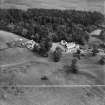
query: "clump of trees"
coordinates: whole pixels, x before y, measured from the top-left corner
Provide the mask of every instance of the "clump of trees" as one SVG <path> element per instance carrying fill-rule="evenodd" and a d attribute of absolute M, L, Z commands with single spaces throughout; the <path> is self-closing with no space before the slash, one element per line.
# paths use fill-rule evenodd
<path fill-rule="evenodd" d="M 39 44 L 37 47 L 35 44 L 33 51 L 34 52 L 36 52 L 40 55 L 44 57 L 47 57 L 48 56 L 48 52 L 50 49 L 52 45 L 52 41 L 51 43 L 50 39 L 46 38 L 43 38 L 43 39 Z"/>

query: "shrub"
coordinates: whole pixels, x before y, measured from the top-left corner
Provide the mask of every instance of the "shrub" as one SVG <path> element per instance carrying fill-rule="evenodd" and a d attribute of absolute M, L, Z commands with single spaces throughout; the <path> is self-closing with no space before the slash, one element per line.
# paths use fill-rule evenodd
<path fill-rule="evenodd" d="M 73 57 L 75 57 L 79 59 L 80 61 L 81 57 L 80 55 L 81 53 L 79 49 L 78 49 L 76 53 L 73 54 Z"/>
<path fill-rule="evenodd" d="M 56 62 L 60 61 L 60 59 L 62 55 L 62 51 L 60 47 L 57 47 L 53 53 L 53 60 Z"/>
<path fill-rule="evenodd" d="M 72 74 L 73 73 L 77 73 L 78 72 L 77 63 L 77 59 L 73 59 L 70 67 L 71 69 Z"/>
<path fill-rule="evenodd" d="M 105 63 L 105 58 L 103 57 L 99 60 L 99 64 L 104 65 Z"/>
<path fill-rule="evenodd" d="M 96 45 L 93 46 L 92 55 L 95 56 L 97 56 L 95 55 L 99 52 Z"/>
<path fill-rule="evenodd" d="M 41 77 L 41 80 L 48 80 L 48 77 L 44 75 L 44 76 Z"/>

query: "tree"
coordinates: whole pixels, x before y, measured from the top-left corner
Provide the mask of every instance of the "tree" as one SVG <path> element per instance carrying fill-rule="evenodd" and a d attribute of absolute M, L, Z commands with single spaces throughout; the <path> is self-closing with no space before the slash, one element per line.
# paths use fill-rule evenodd
<path fill-rule="evenodd" d="M 105 58 L 103 57 L 101 57 L 100 61 L 99 59 L 99 64 L 104 65 L 105 63 Z"/>
<path fill-rule="evenodd" d="M 100 36 L 98 37 L 102 40 L 105 41 L 105 29 L 103 29 Z"/>
<path fill-rule="evenodd" d="M 81 59 L 80 56 L 81 51 L 78 49 L 76 53 L 73 54 L 73 56 L 78 58 L 80 60 Z"/>
<path fill-rule="evenodd" d="M 53 60 L 56 62 L 60 61 L 61 55 L 62 57 L 62 52 L 61 48 L 57 47 L 53 53 Z"/>
<path fill-rule="evenodd" d="M 92 55 L 95 56 L 97 56 L 95 55 L 99 52 L 96 45 L 93 45 Z"/>
<path fill-rule="evenodd" d="M 72 74 L 73 73 L 77 73 L 78 72 L 77 63 L 77 59 L 73 59 L 70 67 L 71 69 Z"/>
<path fill-rule="evenodd" d="M 78 60 L 74 58 L 72 61 L 71 65 L 64 65 L 63 69 L 64 69 L 66 74 L 74 73 L 74 74 L 78 73 L 77 61 Z"/>

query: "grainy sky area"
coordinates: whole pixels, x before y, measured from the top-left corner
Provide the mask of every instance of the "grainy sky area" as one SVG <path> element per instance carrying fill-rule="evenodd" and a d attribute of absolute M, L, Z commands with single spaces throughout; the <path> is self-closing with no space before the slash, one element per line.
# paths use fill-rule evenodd
<path fill-rule="evenodd" d="M 52 9 L 50 8 L 57 9 L 72 9 L 87 10 L 95 10 L 105 13 L 104 10 L 105 12 L 105 0 L 1 0 L 5 5 L 14 6 L 12 7 L 19 6 L 28 7 L 43 8 L 47 8 Z"/>

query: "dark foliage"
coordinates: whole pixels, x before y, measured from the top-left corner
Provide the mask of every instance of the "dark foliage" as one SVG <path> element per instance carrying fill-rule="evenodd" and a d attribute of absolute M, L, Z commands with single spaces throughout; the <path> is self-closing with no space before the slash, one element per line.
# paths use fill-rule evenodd
<path fill-rule="evenodd" d="M 73 73 L 77 73 L 78 72 L 77 63 L 77 59 L 73 59 L 70 67 L 71 69 L 72 74 Z"/>
<path fill-rule="evenodd" d="M 41 77 L 41 80 L 48 80 L 48 77 L 44 75 L 44 76 Z"/>
<path fill-rule="evenodd" d="M 105 42 L 105 29 L 103 29 L 100 36 L 99 37 L 101 40 Z"/>
<path fill-rule="evenodd" d="M 105 58 L 103 57 L 101 57 L 100 61 L 99 59 L 99 64 L 104 65 L 105 63 Z"/>
<path fill-rule="evenodd" d="M 96 56 L 99 51 L 98 50 L 97 46 L 95 45 L 93 45 L 92 56 Z"/>
<path fill-rule="evenodd" d="M 53 53 L 53 59 L 55 62 L 59 62 L 61 58 L 62 54 L 62 52 L 61 48 L 57 47 L 55 51 Z"/>

